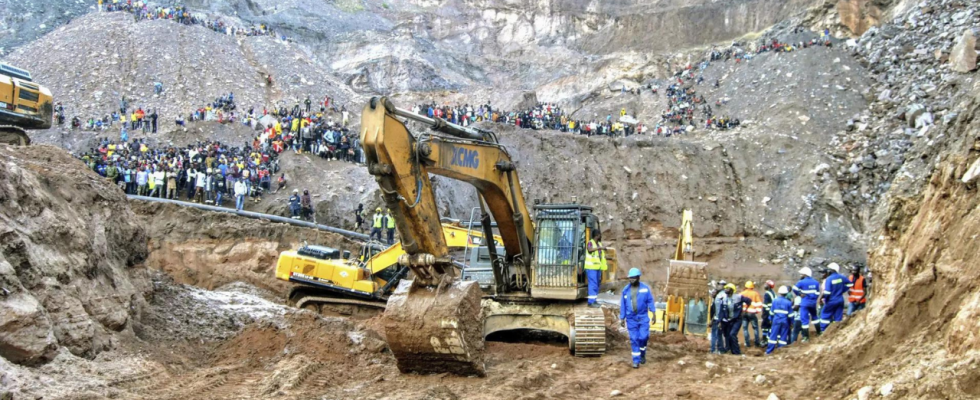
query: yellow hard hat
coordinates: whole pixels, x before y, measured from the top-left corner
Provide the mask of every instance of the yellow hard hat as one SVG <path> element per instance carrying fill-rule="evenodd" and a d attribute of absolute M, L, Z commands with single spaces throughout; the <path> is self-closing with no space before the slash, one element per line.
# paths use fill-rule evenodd
<path fill-rule="evenodd" d="M 376 207 L 376 212 L 381 212 L 382 210 L 379 206 L 377 209 Z"/>
<path fill-rule="evenodd" d="M 745 283 L 745 287 L 749 289 L 754 289 L 755 285 L 754 282 L 750 281 L 748 281 Z"/>
<path fill-rule="evenodd" d="M 730 284 L 725 285 L 725 289 L 728 289 L 737 290 L 736 286 L 732 283 L 728 283 Z"/>

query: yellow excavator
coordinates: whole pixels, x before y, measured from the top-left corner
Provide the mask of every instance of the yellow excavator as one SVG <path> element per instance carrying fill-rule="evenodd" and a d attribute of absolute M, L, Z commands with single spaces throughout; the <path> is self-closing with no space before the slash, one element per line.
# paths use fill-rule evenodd
<path fill-rule="evenodd" d="M 31 75 L 28 71 L 0 62 L 0 143 L 19 145 L 30 145 L 30 139 L 26 132 L 27 129 L 46 129 L 52 126 L 53 108 L 51 92 L 46 88 L 33 82 Z"/>
<path fill-rule="evenodd" d="M 395 107 L 387 98 L 372 98 L 363 110 L 360 137 L 369 173 L 375 177 L 387 207 L 394 211 L 394 216 L 405 254 L 399 257 L 399 264 L 412 270 L 413 280 L 402 280 L 388 301 L 383 320 L 388 345 L 401 371 L 485 376 L 484 338 L 494 332 L 520 329 L 556 332 L 568 337 L 570 351 L 577 356 L 597 356 L 606 352 L 605 318 L 602 309 L 586 307 L 587 287 L 584 268 L 586 242 L 600 230 L 599 219 L 590 206 L 578 204 L 543 204 L 535 202 L 532 215 L 527 208 L 514 160 L 493 132 L 455 125 L 438 118 L 429 118 Z M 492 216 L 503 245 L 502 253 L 496 246 L 487 246 L 492 281 L 482 286 L 478 279 L 460 279 L 458 262 L 451 256 L 439 223 L 440 218 L 429 174 L 469 183 L 477 190 L 481 225 L 485 236 L 492 234 Z M 431 131 L 413 135 L 399 117 L 429 125 Z M 616 272 L 615 250 L 607 251 L 608 268 L 606 280 Z"/>
<path fill-rule="evenodd" d="M 363 243 L 359 256 L 353 259 L 349 252 L 323 246 L 307 245 L 295 250 L 284 251 L 279 256 L 275 272 L 276 278 L 294 283 L 287 296 L 287 303 L 293 306 L 324 314 L 335 314 L 371 317 L 384 310 L 388 297 L 400 280 L 406 276 L 408 268 L 398 264 L 398 258 L 405 253 L 400 242 L 387 247 L 375 242 Z M 476 249 L 485 245 L 482 240 L 484 233 L 444 222 L 442 229 L 448 247 L 452 249 L 474 249 L 467 254 L 478 254 Z M 494 237 L 499 244 L 500 238 Z"/>
<path fill-rule="evenodd" d="M 693 214 L 691 210 L 685 209 L 682 213 L 682 219 L 677 244 L 673 258 L 669 260 L 667 284 L 665 290 L 666 296 L 663 308 L 658 307 L 656 323 L 651 326 L 651 332 L 658 332 L 677 331 L 687 334 L 699 336 L 706 336 L 708 332 L 708 314 L 711 304 L 707 271 L 707 263 L 693 261 L 694 250 L 693 237 Z"/>

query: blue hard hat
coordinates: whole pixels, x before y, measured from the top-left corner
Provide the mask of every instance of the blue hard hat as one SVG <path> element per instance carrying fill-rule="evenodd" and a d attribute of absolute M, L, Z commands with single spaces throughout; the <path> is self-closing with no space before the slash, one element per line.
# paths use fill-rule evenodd
<path fill-rule="evenodd" d="M 641 274 L 640 270 L 637 268 L 632 268 L 629 270 L 628 277 L 630 278 L 639 277 Z"/>

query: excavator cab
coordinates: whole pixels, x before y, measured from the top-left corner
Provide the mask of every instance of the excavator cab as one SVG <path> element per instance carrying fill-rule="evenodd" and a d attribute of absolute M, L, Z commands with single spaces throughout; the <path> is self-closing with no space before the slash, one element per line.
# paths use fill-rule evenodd
<path fill-rule="evenodd" d="M 576 300 L 587 297 L 587 285 L 584 268 L 586 251 L 586 244 L 597 232 L 601 232 L 598 219 L 592 212 L 592 207 L 579 204 L 538 204 L 533 207 L 535 224 L 534 251 L 532 262 L 531 297 L 541 299 Z M 606 274 L 610 277 L 614 276 L 615 267 L 611 273 L 607 269 Z"/>

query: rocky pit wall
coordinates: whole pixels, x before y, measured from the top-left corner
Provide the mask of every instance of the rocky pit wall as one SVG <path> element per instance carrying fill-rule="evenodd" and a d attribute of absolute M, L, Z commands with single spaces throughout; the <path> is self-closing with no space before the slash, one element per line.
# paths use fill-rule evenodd
<path fill-rule="evenodd" d="M 35 364 L 50 361 L 63 347 L 76 356 L 93 357 L 116 346 L 116 332 L 129 330 L 144 302 L 142 296 L 149 288 L 143 269 L 137 267 L 147 256 L 147 236 L 129 207 L 123 194 L 59 149 L 47 146 L 15 147 L 0 144 L 0 290 L 0 356 L 14 363 Z"/>

